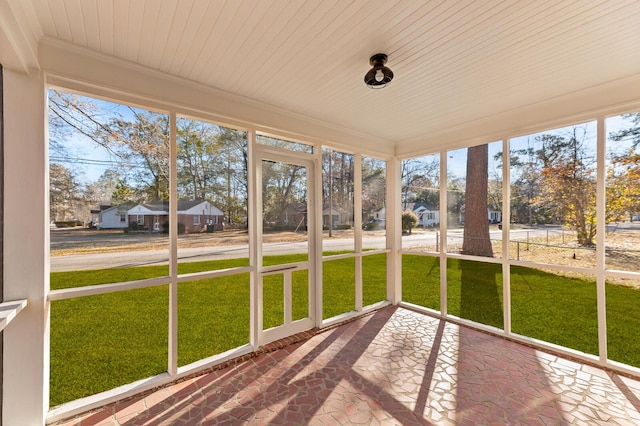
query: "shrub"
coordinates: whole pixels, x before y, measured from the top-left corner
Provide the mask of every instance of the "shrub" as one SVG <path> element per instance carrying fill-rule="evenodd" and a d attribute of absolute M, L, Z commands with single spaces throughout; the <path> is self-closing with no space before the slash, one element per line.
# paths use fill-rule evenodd
<path fill-rule="evenodd" d="M 70 220 L 68 221 L 55 221 L 54 223 L 57 228 L 64 228 L 80 226 L 82 225 L 80 221 L 78 220 Z"/>
<path fill-rule="evenodd" d="M 180 235 L 185 234 L 185 224 L 181 222 L 178 222 L 178 234 Z M 169 222 L 164 222 L 162 225 L 162 232 L 166 234 L 170 233 L 169 232 Z"/>
<path fill-rule="evenodd" d="M 410 210 L 406 210 L 402 212 L 402 228 L 403 232 L 407 232 L 411 233 L 411 230 L 415 225 L 418 221 L 418 217 L 417 216 L 413 211 Z"/>

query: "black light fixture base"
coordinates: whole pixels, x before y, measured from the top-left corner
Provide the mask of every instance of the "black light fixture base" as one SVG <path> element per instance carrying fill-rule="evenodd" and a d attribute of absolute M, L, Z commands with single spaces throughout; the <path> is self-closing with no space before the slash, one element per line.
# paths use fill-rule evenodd
<path fill-rule="evenodd" d="M 380 67 L 385 65 L 388 59 L 387 55 L 383 53 L 379 53 L 374 55 L 370 58 L 370 65 L 374 66 L 375 67 Z"/>
<path fill-rule="evenodd" d="M 385 87 L 390 83 L 394 76 L 393 72 L 387 67 L 385 65 L 388 59 L 387 55 L 383 53 L 374 54 L 370 59 L 370 64 L 374 67 L 368 71 L 364 78 L 364 81 L 369 88 L 377 89 Z"/>

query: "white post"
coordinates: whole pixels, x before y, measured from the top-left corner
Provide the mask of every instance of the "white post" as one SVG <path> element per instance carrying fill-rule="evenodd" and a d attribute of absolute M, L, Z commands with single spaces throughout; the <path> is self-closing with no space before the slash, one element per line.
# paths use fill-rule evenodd
<path fill-rule="evenodd" d="M 599 346 L 599 359 L 604 364 L 607 360 L 606 300 L 605 281 L 605 257 L 606 199 L 606 170 L 605 166 L 606 156 L 605 121 L 603 116 L 599 116 L 597 123 L 597 170 L 596 219 L 596 281 L 597 303 L 598 330 Z"/>
<path fill-rule="evenodd" d="M 503 183 L 502 188 L 503 194 L 502 211 L 502 261 L 503 283 L 503 324 L 505 335 L 511 334 L 511 303 L 510 280 L 510 247 L 509 243 L 510 221 L 510 200 L 511 196 L 510 175 L 510 147 L 509 140 L 506 136 L 503 140 Z"/>
<path fill-rule="evenodd" d="M 313 313 L 316 327 L 321 327 L 323 322 L 323 230 L 323 213 L 322 190 L 323 183 L 322 168 L 322 148 L 317 145 L 314 149 L 314 162 L 313 179 L 308 185 L 311 193 L 308 197 L 308 201 L 307 210 L 313 212 L 312 221 L 308 226 L 309 245 L 310 283 L 314 283 L 315 291 L 313 299 L 315 308 Z M 332 219 L 332 213 L 330 210 L 330 224 Z"/>
<path fill-rule="evenodd" d="M 254 129 L 247 132 L 248 156 L 248 212 L 247 212 L 249 244 L 249 261 L 252 268 L 250 275 L 250 343 L 255 350 L 259 347 L 262 334 L 262 291 L 260 272 L 262 269 L 262 214 L 258 207 L 262 205 L 262 192 L 261 178 L 262 170 L 261 163 L 257 164 L 255 150 L 255 141 L 256 137 Z"/>
<path fill-rule="evenodd" d="M 176 116 L 175 112 L 170 112 L 170 180 L 169 196 L 170 200 L 169 207 L 169 247 L 170 251 L 169 262 L 170 267 L 169 302 L 168 370 L 169 374 L 173 375 L 177 374 L 178 362 L 178 284 L 177 280 L 178 270 L 177 248 L 178 244 L 177 195 L 177 129 Z"/>
<path fill-rule="evenodd" d="M 354 157 L 354 218 L 354 249 L 357 254 L 362 253 L 362 197 L 359 195 L 362 194 L 362 155 L 356 154 Z M 363 291 L 362 264 L 363 260 L 362 256 L 356 256 L 355 261 L 355 308 L 358 312 L 362 311 L 363 305 Z"/>
<path fill-rule="evenodd" d="M 447 231 L 448 219 L 447 202 L 447 151 L 440 151 L 440 196 L 439 200 L 440 204 L 440 275 L 440 311 L 442 316 L 447 316 L 447 259 L 446 255 L 447 249 Z"/>
<path fill-rule="evenodd" d="M 49 304 L 46 299 L 49 289 L 48 165 L 46 93 L 43 73 L 34 70 L 27 75 L 4 69 L 4 111 L 5 199 L 4 224 L 4 246 L 12 248 L 4 251 L 4 300 L 27 299 L 29 304 L 4 331 L 4 343 L 3 354 L 4 366 L 2 423 L 6 425 L 43 425 L 48 411 L 49 389 Z"/>
<path fill-rule="evenodd" d="M 386 225 L 386 243 L 388 248 L 390 248 L 390 252 L 387 258 L 387 299 L 394 305 L 399 303 L 402 298 L 402 258 L 400 252 L 402 247 L 401 210 L 401 172 L 400 161 L 395 157 L 387 161 Z"/>

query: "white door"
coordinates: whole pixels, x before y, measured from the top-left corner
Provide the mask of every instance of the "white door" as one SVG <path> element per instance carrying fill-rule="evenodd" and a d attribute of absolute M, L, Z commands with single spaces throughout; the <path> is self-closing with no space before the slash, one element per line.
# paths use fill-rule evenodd
<path fill-rule="evenodd" d="M 258 296 L 261 301 L 258 314 L 261 334 L 260 343 L 264 344 L 314 327 L 315 297 L 315 269 L 314 256 L 315 226 L 313 192 L 314 163 L 310 160 L 274 154 L 260 154 L 257 163 L 257 174 L 259 186 L 258 210 L 260 211 L 258 229 L 260 240 L 260 253 L 258 263 Z"/>

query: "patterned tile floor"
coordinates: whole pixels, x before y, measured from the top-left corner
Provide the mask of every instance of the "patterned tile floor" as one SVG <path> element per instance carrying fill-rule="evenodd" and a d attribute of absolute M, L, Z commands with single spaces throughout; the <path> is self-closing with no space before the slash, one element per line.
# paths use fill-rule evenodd
<path fill-rule="evenodd" d="M 241 424 L 334 425 L 338 424 L 387 425 L 563 425 L 567 424 L 602 425 L 640 425 L 640 381 L 634 380 L 555 356 L 484 333 L 433 318 L 407 309 L 390 307 L 341 326 L 319 333 L 310 339 L 251 359 L 240 364 L 203 375 L 156 391 L 149 395 L 111 406 L 68 422 L 63 425 L 180 425 Z"/>

